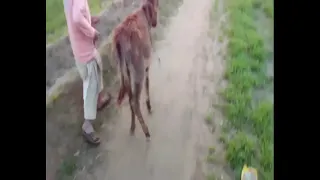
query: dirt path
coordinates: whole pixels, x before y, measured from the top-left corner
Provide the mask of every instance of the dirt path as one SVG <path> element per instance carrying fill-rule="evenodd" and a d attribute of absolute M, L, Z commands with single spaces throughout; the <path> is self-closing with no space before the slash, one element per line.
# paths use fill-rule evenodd
<path fill-rule="evenodd" d="M 147 114 L 143 95 L 142 100 L 143 112 L 151 133 L 151 141 L 147 142 L 137 121 L 137 126 L 135 136 L 129 136 L 130 116 L 130 111 L 127 103 L 120 108 L 117 114 L 110 117 L 104 117 L 107 121 L 103 120 L 100 133 L 103 141 L 99 148 L 90 148 L 86 145 L 78 151 L 75 149 L 75 156 L 79 157 L 83 165 L 77 172 L 74 179 L 92 180 L 123 180 L 127 179 L 134 180 L 187 180 L 191 179 L 200 180 L 205 178 L 202 172 L 202 163 L 207 153 L 208 145 L 215 141 L 204 121 L 211 99 L 208 95 L 208 91 L 215 92 L 215 87 L 209 77 L 213 75 L 221 78 L 222 70 L 222 64 L 207 60 L 211 50 L 207 50 L 209 23 L 209 16 L 213 0 L 184 0 L 176 16 L 172 18 L 167 28 L 164 29 L 165 35 L 163 40 L 156 43 L 156 54 L 161 58 L 161 62 L 156 61 L 152 64 L 150 72 L 150 89 L 153 112 L 152 116 Z M 68 115 L 62 115 L 59 119 L 67 119 Z M 80 115 L 75 115 L 72 119 L 81 119 Z M 74 113 L 78 110 L 69 109 L 68 113 Z M 77 100 L 73 99 L 70 105 L 74 105 Z M 72 136 L 80 135 L 74 132 L 69 132 L 76 134 Z M 47 112 L 47 118 L 51 115 Z M 220 79 L 216 78 L 216 82 Z"/>
<path fill-rule="evenodd" d="M 186 180 L 192 177 L 195 169 L 197 158 L 197 144 L 200 133 L 209 131 L 203 123 L 204 112 L 205 114 L 209 100 L 203 97 L 202 90 L 204 83 L 202 71 L 205 61 L 199 58 L 205 41 L 207 37 L 209 11 L 211 6 L 211 0 L 185 0 L 178 13 L 171 21 L 170 25 L 165 31 L 166 35 L 163 41 L 157 44 L 157 54 L 162 58 L 160 65 L 155 60 L 151 70 L 151 97 L 154 113 L 149 117 L 145 111 L 152 138 L 150 143 L 146 143 L 138 123 L 136 137 L 130 137 L 128 133 L 129 131 L 130 119 L 128 106 L 122 108 L 120 117 L 116 117 L 118 122 L 115 127 L 116 131 L 114 137 L 105 144 L 105 148 L 109 150 L 108 159 L 110 166 L 101 176 L 106 180 L 121 180 L 126 179 L 139 180 L 143 179 L 148 180 L 161 180 L 165 179 L 172 180 Z"/>

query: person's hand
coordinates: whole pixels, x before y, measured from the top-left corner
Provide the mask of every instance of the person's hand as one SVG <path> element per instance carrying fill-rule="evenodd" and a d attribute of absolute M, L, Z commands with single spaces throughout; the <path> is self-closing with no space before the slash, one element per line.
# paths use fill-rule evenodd
<path fill-rule="evenodd" d="M 99 17 L 95 16 L 92 16 L 91 19 L 91 24 L 93 27 L 97 25 L 97 22 L 98 24 L 100 20 Z"/>
<path fill-rule="evenodd" d="M 97 31 L 95 31 L 95 34 L 93 40 L 93 44 L 96 45 L 96 43 L 100 35 L 101 34 Z"/>

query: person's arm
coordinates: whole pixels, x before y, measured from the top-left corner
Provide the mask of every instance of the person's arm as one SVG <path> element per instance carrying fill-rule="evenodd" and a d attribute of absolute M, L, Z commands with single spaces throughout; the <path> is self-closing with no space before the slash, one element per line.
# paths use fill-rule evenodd
<path fill-rule="evenodd" d="M 73 15 L 72 13 L 73 20 L 77 25 L 82 32 L 87 36 L 93 38 L 95 37 L 96 31 L 91 25 L 85 17 L 84 15 L 85 7 L 85 0 L 75 0 L 73 6 Z"/>

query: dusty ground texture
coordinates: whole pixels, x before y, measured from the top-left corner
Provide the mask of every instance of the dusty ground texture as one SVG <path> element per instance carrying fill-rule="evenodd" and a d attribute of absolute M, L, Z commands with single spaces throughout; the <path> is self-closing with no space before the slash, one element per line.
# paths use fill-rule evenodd
<path fill-rule="evenodd" d="M 153 115 L 147 115 L 143 95 L 142 100 L 143 112 L 151 133 L 151 141 L 147 143 L 138 123 L 135 136 L 129 136 L 130 120 L 130 110 L 127 102 L 120 109 L 113 106 L 99 113 L 96 125 L 103 142 L 98 148 L 91 147 L 84 142 L 80 134 L 80 127 L 83 117 L 83 111 L 81 105 L 81 82 L 79 81 L 70 86 L 70 90 L 59 97 L 47 110 L 47 137 L 47 179 L 108 180 L 123 180 L 127 179 L 136 180 L 199 180 L 206 179 L 205 161 L 209 146 L 214 142 L 218 150 L 222 148 L 218 141 L 216 133 L 212 135 L 212 130 L 207 127 L 204 120 L 207 114 L 212 99 L 220 88 L 224 65 L 219 51 L 223 45 L 211 40 L 208 36 L 210 24 L 210 11 L 215 3 L 211 0 L 183 0 L 176 14 L 170 13 L 173 17 L 168 21 L 165 17 L 160 17 L 161 28 L 164 32 L 162 36 L 157 35 L 155 47 L 155 60 L 159 56 L 161 61 L 154 60 L 150 72 L 150 89 Z M 162 0 L 160 4 L 161 13 L 173 11 L 179 5 L 179 1 Z M 222 158 L 221 162 L 215 164 L 214 169 L 222 179 L 230 179 L 225 170 L 226 164 Z M 113 83 L 112 78 L 104 77 L 112 94 L 116 94 L 117 83 Z M 216 15 L 220 17 L 216 19 L 217 25 L 223 18 L 223 12 Z M 220 126 L 216 126 L 213 131 L 217 133 L 221 132 Z M 105 67 L 111 67 L 104 56 Z M 216 118 L 216 123 L 220 123 L 222 119 Z M 219 35 L 218 30 L 213 32 Z M 175 7 L 170 9 L 168 6 Z"/>

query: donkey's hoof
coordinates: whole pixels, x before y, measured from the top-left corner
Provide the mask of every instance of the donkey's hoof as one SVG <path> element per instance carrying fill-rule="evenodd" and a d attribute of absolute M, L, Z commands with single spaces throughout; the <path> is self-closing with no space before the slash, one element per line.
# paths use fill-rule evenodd
<path fill-rule="evenodd" d="M 148 132 L 144 135 L 146 136 L 146 140 L 149 141 L 150 141 L 151 137 L 149 132 Z"/>
<path fill-rule="evenodd" d="M 147 137 L 146 140 L 148 142 L 152 141 L 151 140 L 151 137 Z"/>
<path fill-rule="evenodd" d="M 134 136 L 135 132 L 135 129 L 130 129 L 130 135 L 133 136 Z"/>
<path fill-rule="evenodd" d="M 147 109 L 149 114 L 152 114 L 152 110 L 150 100 L 146 100 Z"/>

